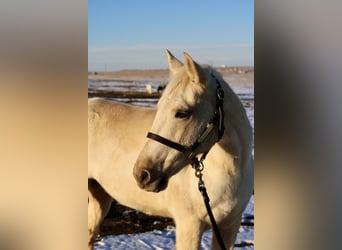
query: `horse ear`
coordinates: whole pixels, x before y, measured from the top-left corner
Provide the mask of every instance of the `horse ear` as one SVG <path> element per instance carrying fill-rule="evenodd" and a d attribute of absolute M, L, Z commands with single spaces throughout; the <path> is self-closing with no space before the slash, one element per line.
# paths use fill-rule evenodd
<path fill-rule="evenodd" d="M 205 74 L 203 70 L 200 65 L 195 62 L 191 57 L 190 55 L 185 52 L 184 53 L 185 61 L 185 65 L 186 71 L 192 82 L 199 83 L 205 83 Z"/>
<path fill-rule="evenodd" d="M 170 51 L 166 49 L 166 53 L 168 60 L 169 67 L 171 74 L 174 74 L 177 70 L 183 66 L 183 63 L 178 60 L 174 55 L 170 53 Z"/>

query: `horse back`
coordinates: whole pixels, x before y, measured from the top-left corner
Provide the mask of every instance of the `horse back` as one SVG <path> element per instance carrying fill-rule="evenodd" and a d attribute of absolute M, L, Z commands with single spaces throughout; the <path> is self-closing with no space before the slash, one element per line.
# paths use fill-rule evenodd
<path fill-rule="evenodd" d="M 134 131 L 140 132 L 142 130 L 147 130 L 151 127 L 155 114 L 155 109 L 131 105 L 108 100 L 101 98 L 95 98 L 88 100 L 88 126 L 91 132 L 100 132 L 100 129 L 107 133 L 115 133 L 115 131 L 121 130 L 121 131 L 134 133 Z M 98 131 L 91 131 L 95 129 Z"/>

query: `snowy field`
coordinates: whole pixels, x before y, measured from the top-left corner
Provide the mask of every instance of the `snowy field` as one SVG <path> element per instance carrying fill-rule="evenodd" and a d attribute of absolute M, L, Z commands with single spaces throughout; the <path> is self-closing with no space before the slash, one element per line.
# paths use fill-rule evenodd
<path fill-rule="evenodd" d="M 153 249 L 157 250 L 161 249 L 166 250 L 175 248 L 175 227 L 169 226 L 162 231 L 158 230 L 136 234 L 120 235 L 111 235 L 105 236 L 94 244 L 94 250 L 134 249 L 149 250 Z M 253 195 L 243 214 L 242 223 L 236 240 L 234 249 L 254 249 L 254 195 Z M 140 91 L 146 91 L 145 85 L 150 83 L 154 89 L 160 84 L 164 82 L 160 80 L 152 81 L 141 80 L 143 81 L 128 82 L 92 81 L 88 83 L 89 88 L 99 87 L 102 89 L 121 91 L 132 89 Z M 246 84 L 247 83 L 241 84 L 236 83 L 230 85 L 239 96 L 247 112 L 247 114 L 253 128 L 254 129 L 254 83 Z M 210 249 L 210 247 L 212 236 L 212 230 L 208 230 L 203 234 L 200 250 Z M 155 106 L 157 100 L 120 100 L 116 99 L 116 100 L 146 106 Z"/>
<path fill-rule="evenodd" d="M 175 227 L 169 226 L 162 231 L 158 230 L 154 230 L 154 231 L 136 234 L 120 235 L 114 235 L 104 236 L 101 240 L 96 242 L 94 246 L 94 250 L 112 250 L 117 249 L 122 250 L 127 249 L 156 250 L 170 250 L 175 248 Z M 254 249 L 254 226 L 249 226 L 241 225 L 237 237 L 236 244 L 237 246 L 233 249 Z M 244 212 L 242 222 L 249 222 L 250 224 L 254 224 L 254 196 L 252 196 L 249 203 Z M 212 230 L 207 230 L 203 235 L 200 249 L 203 250 L 210 249 L 212 234 Z"/>

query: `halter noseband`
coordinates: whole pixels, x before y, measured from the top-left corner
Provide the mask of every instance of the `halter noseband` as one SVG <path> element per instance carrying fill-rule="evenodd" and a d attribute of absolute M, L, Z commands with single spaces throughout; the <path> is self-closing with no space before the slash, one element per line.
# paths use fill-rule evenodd
<path fill-rule="evenodd" d="M 151 132 L 148 132 L 147 137 L 158 142 L 181 152 L 188 158 L 193 161 L 195 158 L 195 152 L 198 147 L 207 137 L 210 133 L 215 127 L 217 124 L 218 132 L 218 136 L 217 143 L 221 139 L 224 133 L 224 115 L 223 108 L 224 92 L 218 79 L 213 75 L 212 76 L 216 81 L 217 86 L 216 95 L 217 99 L 216 104 L 216 110 L 214 116 L 211 121 L 210 121 L 197 139 L 192 145 L 188 146 L 182 145 L 176 142 L 170 140 L 159 135 L 155 134 Z M 205 156 L 208 152 L 204 153 Z"/>

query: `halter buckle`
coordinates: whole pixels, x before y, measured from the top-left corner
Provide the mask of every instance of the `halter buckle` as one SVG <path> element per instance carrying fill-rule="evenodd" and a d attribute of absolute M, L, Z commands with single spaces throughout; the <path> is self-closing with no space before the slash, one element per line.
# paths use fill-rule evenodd
<path fill-rule="evenodd" d="M 223 101 L 224 97 L 224 92 L 222 88 L 220 87 L 218 88 L 217 89 L 217 95 L 218 99 Z"/>
<path fill-rule="evenodd" d="M 188 159 L 193 159 L 193 158 L 195 154 L 194 149 L 193 151 L 190 147 L 184 154 Z"/>

